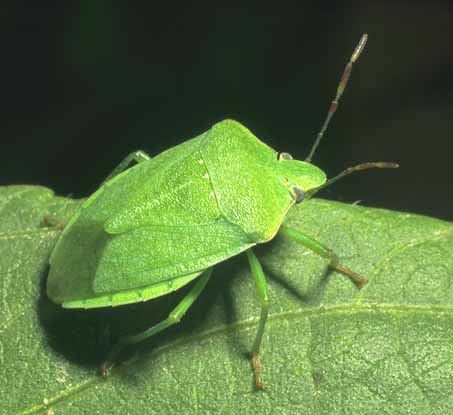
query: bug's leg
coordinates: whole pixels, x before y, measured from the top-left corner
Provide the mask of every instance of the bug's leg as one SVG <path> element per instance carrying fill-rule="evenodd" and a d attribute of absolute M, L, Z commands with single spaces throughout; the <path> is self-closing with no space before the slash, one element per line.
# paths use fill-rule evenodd
<path fill-rule="evenodd" d="M 366 278 L 346 267 L 341 264 L 337 255 L 331 250 L 316 240 L 301 232 L 293 228 L 283 225 L 282 225 L 279 232 L 284 235 L 297 242 L 316 253 L 322 257 L 330 260 L 329 266 L 341 273 L 347 276 L 356 284 L 358 288 L 362 288 L 368 281 Z"/>
<path fill-rule="evenodd" d="M 123 337 L 119 341 L 112 349 L 101 368 L 101 373 L 104 377 L 107 375 L 114 364 L 114 362 L 125 346 L 139 343 L 149 338 L 174 324 L 178 323 L 187 311 L 198 297 L 205 287 L 212 273 L 212 267 L 203 272 L 193 287 L 174 309 L 172 310 L 167 318 L 139 334 Z"/>
<path fill-rule="evenodd" d="M 66 223 L 50 215 L 45 215 L 41 221 L 40 226 L 46 228 L 55 228 L 61 230 L 63 230 L 66 225 Z"/>
<path fill-rule="evenodd" d="M 259 357 L 259 351 L 268 315 L 269 301 L 266 279 L 261 265 L 258 259 L 251 249 L 246 251 L 252 275 L 254 279 L 257 293 L 261 303 L 261 312 L 258 330 L 254 341 L 251 353 L 251 363 L 255 379 L 255 385 L 257 389 L 265 389 L 261 379 L 261 374 L 262 366 Z"/>
<path fill-rule="evenodd" d="M 135 161 L 137 163 L 139 163 L 150 160 L 151 158 L 148 154 L 140 150 L 139 150 L 129 154 L 110 174 L 104 181 L 104 183 L 123 171 L 128 168 L 131 163 Z"/>

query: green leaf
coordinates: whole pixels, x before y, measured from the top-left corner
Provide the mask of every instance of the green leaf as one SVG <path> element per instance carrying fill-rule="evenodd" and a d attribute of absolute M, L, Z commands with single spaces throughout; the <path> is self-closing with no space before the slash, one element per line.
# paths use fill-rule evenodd
<path fill-rule="evenodd" d="M 48 260 L 61 228 L 48 223 L 64 223 L 78 205 L 77 201 L 55 197 L 50 190 L 40 187 L 14 186 L 0 189 L 0 315 L 0 413 L 131 414 L 221 413 L 226 414 L 453 414 L 453 226 L 449 223 L 421 216 L 319 200 L 308 201 L 290 211 L 288 223 L 316 238 L 335 250 L 346 265 L 369 278 L 369 284 L 359 292 L 345 276 L 327 271 L 325 260 L 281 237 L 257 250 L 269 279 L 271 303 L 270 316 L 263 342 L 262 359 L 266 391 L 255 393 L 247 353 L 255 335 L 260 307 L 243 257 L 234 258 L 217 267 L 206 291 L 178 326 L 126 353 L 124 362 L 105 380 L 96 373 L 112 342 L 122 333 L 133 333 L 164 317 L 180 297 L 180 293 L 142 304 L 103 310 L 65 310 L 46 299 L 45 286 Z"/>

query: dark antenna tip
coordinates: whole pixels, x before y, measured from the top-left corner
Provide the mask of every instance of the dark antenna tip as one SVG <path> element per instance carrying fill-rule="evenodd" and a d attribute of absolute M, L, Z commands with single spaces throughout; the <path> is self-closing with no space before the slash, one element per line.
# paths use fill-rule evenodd
<path fill-rule="evenodd" d="M 361 54 L 364 49 L 367 42 L 368 36 L 366 33 L 364 33 L 351 56 L 351 57 L 344 70 L 337 88 L 336 96 L 332 101 L 328 112 L 324 122 L 320 130 L 308 156 L 305 160 L 306 162 L 310 162 L 328 126 L 333 115 L 336 111 L 341 97 L 348 83 L 351 73 L 353 64 L 355 63 Z"/>

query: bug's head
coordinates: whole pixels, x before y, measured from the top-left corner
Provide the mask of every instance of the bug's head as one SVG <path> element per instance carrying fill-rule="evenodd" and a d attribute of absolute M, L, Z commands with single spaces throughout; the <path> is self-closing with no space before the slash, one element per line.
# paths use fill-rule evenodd
<path fill-rule="evenodd" d="M 278 174 L 279 178 L 288 189 L 293 196 L 296 203 L 300 203 L 311 191 L 323 185 L 327 179 L 325 174 L 321 169 L 310 163 L 293 159 L 291 155 L 287 153 L 280 153 L 278 157 Z"/>

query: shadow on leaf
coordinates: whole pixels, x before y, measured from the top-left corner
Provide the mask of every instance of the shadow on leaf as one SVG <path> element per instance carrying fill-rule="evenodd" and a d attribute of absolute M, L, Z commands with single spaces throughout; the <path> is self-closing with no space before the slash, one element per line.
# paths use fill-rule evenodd
<path fill-rule="evenodd" d="M 45 334 L 49 347 L 69 361 L 74 364 L 97 370 L 101 366 L 113 344 L 124 335 L 136 334 L 163 320 L 191 288 L 192 283 L 176 292 L 147 302 L 115 307 L 94 309 L 65 309 L 49 300 L 46 293 L 47 268 L 40 279 L 40 295 L 37 303 L 38 317 Z M 228 327 L 238 321 L 230 287 L 238 274 L 238 270 L 246 265 L 243 258 L 234 258 L 216 266 L 212 277 L 204 291 L 180 322 L 157 335 L 136 345 L 125 348 L 120 358 L 122 362 L 127 361 L 134 367 L 134 371 L 140 371 L 144 362 L 148 363 L 155 349 L 187 337 L 202 333 L 205 320 L 211 318 L 211 310 L 217 303 L 216 318 L 219 323 Z M 241 343 L 236 336 L 227 336 L 231 344 L 231 350 L 243 350 L 245 355 L 248 346 Z M 113 368 L 113 372 L 123 372 L 121 364 Z"/>

